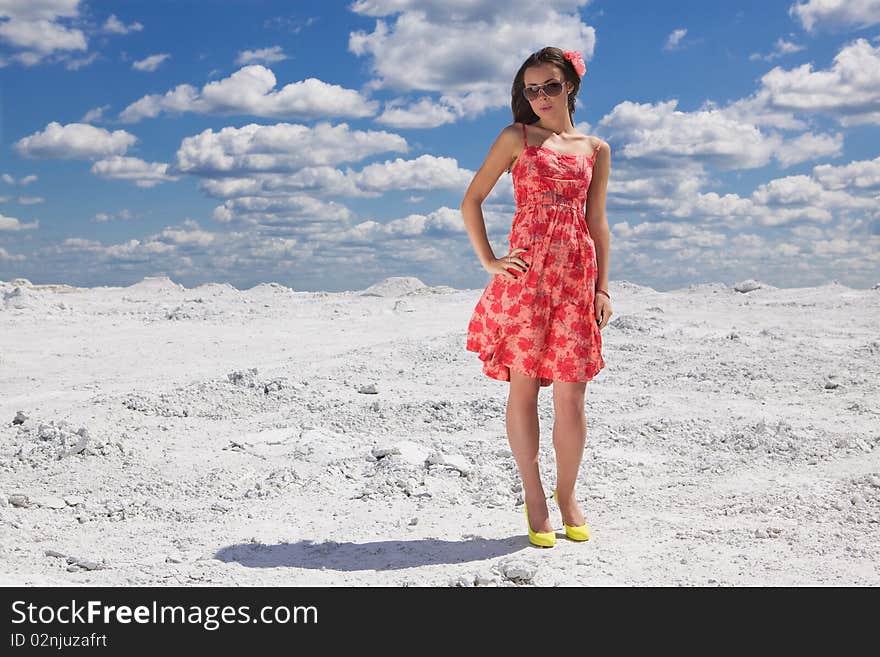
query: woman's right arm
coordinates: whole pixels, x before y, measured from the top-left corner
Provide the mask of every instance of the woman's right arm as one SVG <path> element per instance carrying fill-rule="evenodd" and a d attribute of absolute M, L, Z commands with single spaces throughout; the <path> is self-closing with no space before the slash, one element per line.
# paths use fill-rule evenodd
<path fill-rule="evenodd" d="M 480 205 L 492 190 L 503 172 L 507 170 L 516 155 L 520 140 L 520 133 L 515 125 L 510 125 L 501 132 L 492 145 L 485 160 L 471 182 L 461 203 L 462 217 L 471 242 L 483 267 L 491 273 L 490 266 L 496 260 L 487 236 L 485 222 Z"/>

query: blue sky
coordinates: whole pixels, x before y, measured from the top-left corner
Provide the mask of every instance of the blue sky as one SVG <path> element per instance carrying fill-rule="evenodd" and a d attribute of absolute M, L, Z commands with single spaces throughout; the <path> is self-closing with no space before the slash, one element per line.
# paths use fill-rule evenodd
<path fill-rule="evenodd" d="M 575 128 L 608 141 L 613 153 L 606 208 L 611 232 L 611 281 L 624 279 L 665 291 L 696 283 L 754 278 L 786 288 L 836 281 L 859 288 L 880 280 L 880 0 L 775 2 L 681 2 L 546 0 L 362 0 L 356 2 L 245 0 L 0 0 L 0 278 L 81 285 L 129 285 L 145 276 L 166 275 L 189 287 L 214 280 L 243 288 L 272 280 L 302 290 L 359 290 L 387 276 L 416 276 L 428 284 L 481 289 L 488 281 L 465 232 L 459 208 L 464 192 L 498 134 L 511 121 L 510 84 L 524 57 L 547 44 L 581 51 L 588 66 L 577 101 Z M 510 176 L 504 173 L 482 207 L 495 255 L 503 256 L 515 207 Z"/>

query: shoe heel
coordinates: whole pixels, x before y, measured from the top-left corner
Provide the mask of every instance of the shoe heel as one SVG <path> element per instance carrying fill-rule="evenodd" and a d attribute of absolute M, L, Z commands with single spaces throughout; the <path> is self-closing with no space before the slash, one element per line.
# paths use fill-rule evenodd
<path fill-rule="evenodd" d="M 563 521 L 563 525 L 567 537 L 572 540 L 580 542 L 588 540 L 590 537 L 590 528 L 587 522 L 580 526 L 572 526 L 566 525 Z M 554 501 L 558 504 L 558 496 L 557 491 L 554 487 L 553 494 Z"/>
<path fill-rule="evenodd" d="M 536 546 L 545 547 L 551 547 L 555 546 L 556 537 L 555 532 L 536 532 L 532 530 L 528 514 L 527 506 L 524 502 L 524 507 L 527 523 L 527 528 L 530 542 Z"/>

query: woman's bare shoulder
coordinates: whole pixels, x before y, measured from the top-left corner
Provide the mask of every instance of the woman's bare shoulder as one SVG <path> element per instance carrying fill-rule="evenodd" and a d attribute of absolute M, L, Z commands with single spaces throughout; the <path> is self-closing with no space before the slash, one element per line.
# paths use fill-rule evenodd
<path fill-rule="evenodd" d="M 505 127 L 502 131 L 503 135 L 508 138 L 512 138 L 521 139 L 523 132 L 523 123 L 519 122 L 513 122 Z"/>
<path fill-rule="evenodd" d="M 586 136 L 592 145 L 593 150 L 598 149 L 608 151 L 611 149 L 604 140 L 597 136 L 591 135 Z"/>
<path fill-rule="evenodd" d="M 504 144 L 507 151 L 511 153 L 515 156 L 519 154 L 523 140 L 523 123 L 515 122 L 504 127 L 498 137 L 498 141 Z"/>

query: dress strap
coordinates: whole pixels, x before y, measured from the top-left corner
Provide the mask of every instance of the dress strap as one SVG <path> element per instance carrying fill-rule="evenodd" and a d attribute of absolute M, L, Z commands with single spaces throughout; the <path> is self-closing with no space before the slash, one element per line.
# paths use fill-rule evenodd
<path fill-rule="evenodd" d="M 597 146 L 592 155 L 590 159 L 591 159 L 592 162 L 595 162 L 596 155 L 597 155 L 599 150 L 601 149 L 603 142 L 600 141 L 599 145 Z"/>

